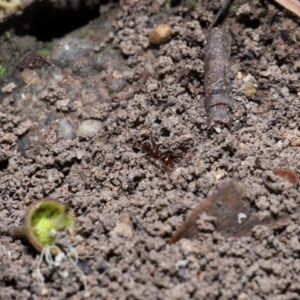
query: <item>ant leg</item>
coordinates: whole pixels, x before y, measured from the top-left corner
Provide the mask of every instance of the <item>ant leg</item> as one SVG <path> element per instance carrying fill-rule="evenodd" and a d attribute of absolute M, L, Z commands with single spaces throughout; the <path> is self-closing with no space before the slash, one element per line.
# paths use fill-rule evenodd
<path fill-rule="evenodd" d="M 155 148 L 156 146 L 156 144 L 152 133 L 148 127 L 149 135 L 152 147 Z"/>
<path fill-rule="evenodd" d="M 149 135 L 150 139 L 152 145 L 155 146 L 155 143 L 153 135 L 151 131 L 149 131 Z"/>
<path fill-rule="evenodd" d="M 167 156 L 172 160 L 180 158 L 184 157 L 183 156 L 183 152 L 179 150 L 173 151 L 170 150 L 170 146 L 168 146 L 168 150 L 164 152 L 161 151 L 160 148 L 161 145 L 158 145 L 157 147 L 157 151 L 158 149 L 159 153 L 161 153 L 165 154 Z"/>
<path fill-rule="evenodd" d="M 143 160 L 141 159 L 146 159 L 148 162 L 150 159 L 150 158 L 148 154 L 145 154 L 141 156 L 134 159 L 134 167 L 135 167 L 139 164 L 136 162 Z M 139 166 L 143 166 L 143 163 L 142 163 L 140 164 L 139 165 Z"/>
<path fill-rule="evenodd" d="M 157 97 L 155 97 L 151 94 L 149 93 L 151 92 L 146 92 L 150 98 L 150 100 L 152 103 L 153 104 L 157 106 L 158 106 L 158 102 L 156 98 Z"/>
<path fill-rule="evenodd" d="M 151 131 L 149 129 L 149 135 L 153 151 L 154 154 L 158 154 L 161 153 L 159 149 L 159 146 L 161 145 L 157 145 L 157 144 L 155 140 Z"/>
<path fill-rule="evenodd" d="M 173 158 L 183 158 L 183 153 L 180 151 L 176 151 L 178 152 L 173 152 L 172 155 Z"/>

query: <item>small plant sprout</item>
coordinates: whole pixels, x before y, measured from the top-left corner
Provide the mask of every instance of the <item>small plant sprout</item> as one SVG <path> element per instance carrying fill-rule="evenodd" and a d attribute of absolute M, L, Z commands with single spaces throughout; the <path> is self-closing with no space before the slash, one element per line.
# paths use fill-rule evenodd
<path fill-rule="evenodd" d="M 42 251 L 45 246 L 49 246 L 51 254 L 55 256 L 60 252 L 58 247 L 55 246 L 55 240 L 56 232 L 60 230 L 67 229 L 73 236 L 75 229 L 75 218 L 73 213 L 69 207 L 59 201 L 52 199 L 46 198 L 35 202 L 31 204 L 28 208 L 24 218 L 24 227 L 26 236 L 29 241 L 38 252 L 42 252 Z"/>
<path fill-rule="evenodd" d="M 14 230 L 14 234 L 20 237 L 24 235 L 31 244 L 40 254 L 37 266 L 36 275 L 37 281 L 41 289 L 41 294 L 44 296 L 48 295 L 48 290 L 45 286 L 44 278 L 41 272 L 41 265 L 44 259 L 49 269 L 59 268 L 65 258 L 69 259 L 74 266 L 79 270 L 85 289 L 84 296 L 87 299 L 90 295 L 87 284 L 86 277 L 82 271 L 77 265 L 78 259 L 78 253 L 72 242 L 65 246 L 56 243 L 57 235 L 59 231 L 62 231 L 68 235 L 71 239 L 75 237 L 75 217 L 71 208 L 67 205 L 57 200 L 53 199 L 45 198 L 32 203 L 28 208 L 25 214 L 23 227 L 19 227 Z M 60 275 L 64 278 L 68 277 L 69 275 L 68 271 L 63 271 L 57 270 Z"/>

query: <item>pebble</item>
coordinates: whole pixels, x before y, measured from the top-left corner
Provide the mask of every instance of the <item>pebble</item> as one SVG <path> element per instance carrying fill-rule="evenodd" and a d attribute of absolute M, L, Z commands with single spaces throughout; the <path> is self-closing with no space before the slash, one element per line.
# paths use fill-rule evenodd
<path fill-rule="evenodd" d="M 79 137 L 91 137 L 97 134 L 103 123 L 97 120 L 84 120 L 79 126 L 76 131 L 76 136 Z"/>
<path fill-rule="evenodd" d="M 18 86 L 13 82 L 11 82 L 9 83 L 2 88 L 1 91 L 4 93 L 10 93 Z"/>
<path fill-rule="evenodd" d="M 69 37 L 59 41 L 55 46 L 53 51 L 51 55 L 51 59 L 62 66 L 66 66 L 67 65 L 71 62 L 83 56 L 87 51 L 92 50 L 96 47 L 96 44 L 92 42 L 83 39 L 71 38 L 69 38 Z"/>
<path fill-rule="evenodd" d="M 121 223 L 118 223 L 111 233 L 111 235 L 114 235 L 121 236 L 129 238 L 133 237 L 133 232 L 131 226 L 125 223 L 119 222 Z"/>
<path fill-rule="evenodd" d="M 33 70 L 27 69 L 25 69 L 21 74 L 22 81 L 27 85 L 31 84 L 35 84 L 35 83 L 39 82 L 40 78 L 37 72 Z"/>
<path fill-rule="evenodd" d="M 108 87 L 108 88 L 110 92 L 114 92 L 116 93 L 122 91 L 125 86 L 126 83 L 125 82 L 123 79 L 119 79 L 115 78 L 117 79 L 112 79 L 109 84 Z"/>
<path fill-rule="evenodd" d="M 58 124 L 57 134 L 59 139 L 67 140 L 71 140 L 74 138 L 74 134 L 72 125 L 70 123 L 67 119 L 62 119 Z"/>
<path fill-rule="evenodd" d="M 152 30 L 150 34 L 149 39 L 150 43 L 157 45 L 159 45 L 168 41 L 171 37 L 172 33 L 173 33 L 172 28 L 169 24 L 160 24 L 155 27 Z"/>
<path fill-rule="evenodd" d="M 250 74 L 247 75 L 247 76 L 243 78 L 244 84 L 244 93 L 247 98 L 253 98 L 256 93 L 256 90 L 257 86 L 255 78 Z"/>

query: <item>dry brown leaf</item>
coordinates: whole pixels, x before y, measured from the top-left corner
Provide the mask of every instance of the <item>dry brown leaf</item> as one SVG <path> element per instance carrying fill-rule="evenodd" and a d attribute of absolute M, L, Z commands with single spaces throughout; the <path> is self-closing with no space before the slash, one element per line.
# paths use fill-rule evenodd
<path fill-rule="evenodd" d="M 275 218 L 267 212 L 255 212 L 251 209 L 250 204 L 247 200 L 243 187 L 234 181 L 231 181 L 221 187 L 212 195 L 203 200 L 191 213 L 171 238 L 169 244 L 175 243 L 182 238 L 193 239 L 197 239 L 199 232 L 197 224 L 197 219 L 204 213 L 209 216 L 214 218 L 215 230 L 226 237 L 239 237 L 250 236 L 252 233 L 252 229 L 257 225 L 262 225 L 271 230 L 285 227 L 291 216 L 287 213 L 281 213 Z M 299 213 L 300 209 L 300 204 L 296 209 L 295 213 Z"/>
<path fill-rule="evenodd" d="M 299 17 L 300 17 L 300 2 L 297 0 L 275 0 L 275 2 L 276 2 L 282 6 L 286 9 L 293 13 Z"/>

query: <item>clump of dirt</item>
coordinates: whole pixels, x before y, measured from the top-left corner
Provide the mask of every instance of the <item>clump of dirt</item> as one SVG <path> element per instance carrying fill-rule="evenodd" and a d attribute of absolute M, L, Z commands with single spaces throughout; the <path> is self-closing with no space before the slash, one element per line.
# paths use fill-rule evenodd
<path fill-rule="evenodd" d="M 36 279 L 37 253 L 28 243 L 12 239 L 7 233 L 12 227 L 22 224 L 24 212 L 30 203 L 44 197 L 57 199 L 71 206 L 80 222 L 83 239 L 79 266 L 86 277 L 92 299 L 251 299 L 257 298 L 292 299 L 298 298 L 299 214 L 294 210 L 299 202 L 299 184 L 272 190 L 264 184 L 264 172 L 285 168 L 299 174 L 299 86 L 299 20 L 267 1 L 250 3 L 245 1 L 233 3 L 223 26 L 229 28 L 232 35 L 230 74 L 233 105 L 230 109 L 232 124 L 230 128 L 208 130 L 204 101 L 204 57 L 208 28 L 219 8 L 219 2 L 184 1 L 169 4 L 164 1 L 128 1 L 87 26 L 46 46 L 32 39 L 17 36 L 2 36 L 0 43 L 0 88 L 12 82 L 18 87 L 2 91 L 0 113 L 0 186 L 1 190 L 0 211 L 0 298 L 11 299 L 19 298 L 26 299 L 39 298 L 41 293 Z M 225 238 L 212 227 L 194 240 L 183 239 L 172 245 L 166 244 L 191 211 L 204 199 L 232 178 L 244 187 L 252 209 L 272 215 L 275 219 L 282 212 L 288 213 L 290 219 L 284 227 L 275 231 L 263 226 L 256 226 L 249 237 Z M 76 267 L 64 261 L 61 267 L 69 274 L 63 278 L 60 273 L 43 263 L 41 267 L 49 299 L 83 299 L 84 288 Z M 183 154 L 171 170 L 158 167 L 155 156 L 150 157 L 134 146 L 149 140 L 150 131 L 160 152 Z M 169 24 L 172 28 L 172 39 L 157 47 L 149 44 L 149 34 L 157 24 Z M 256 84 L 250 98 L 244 89 L 247 76 Z"/>

